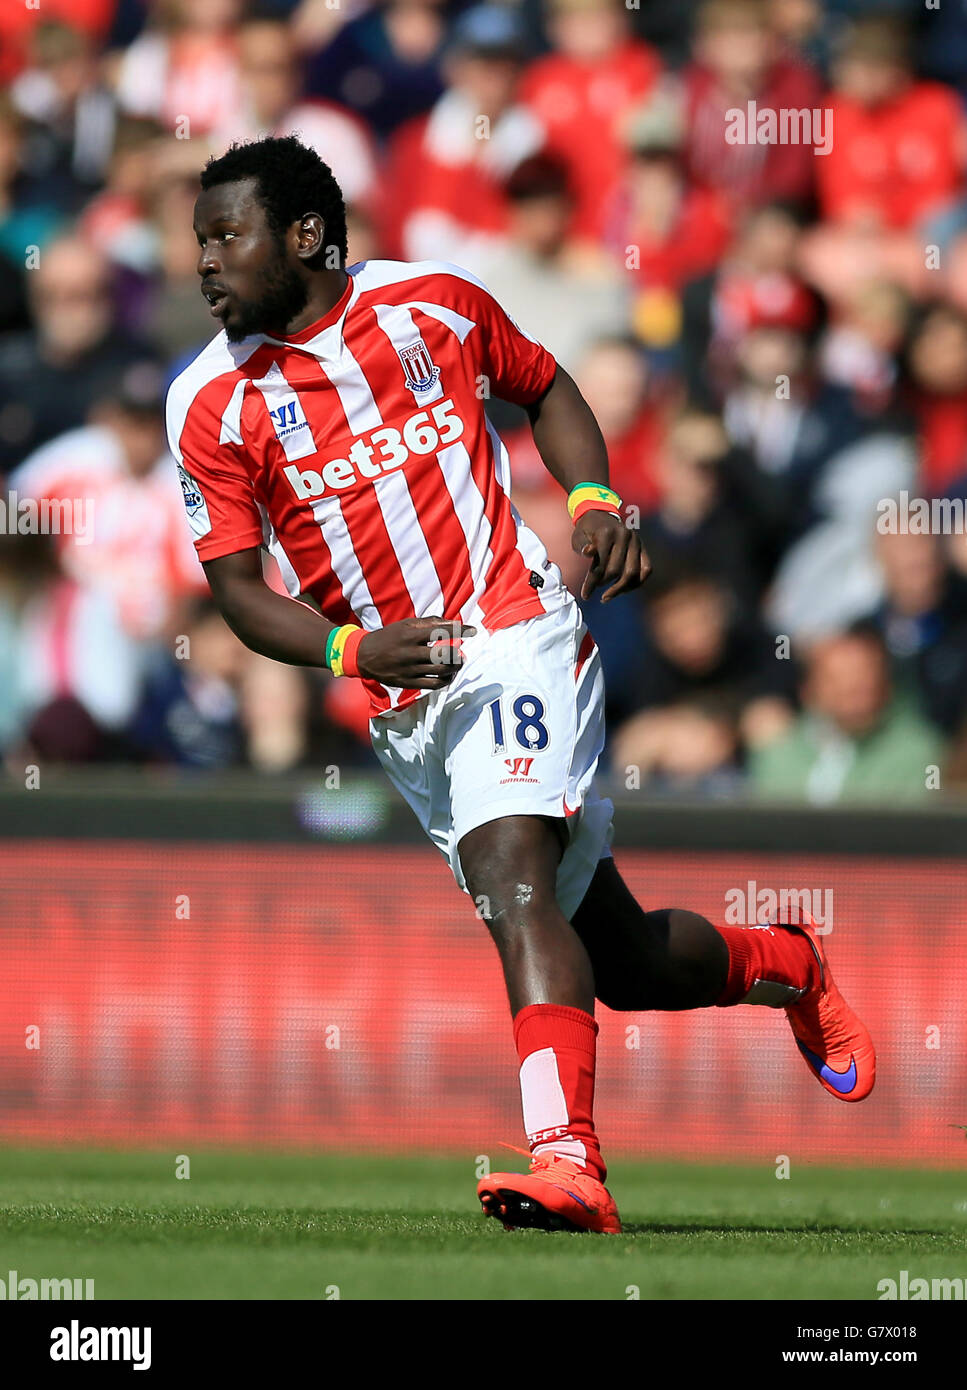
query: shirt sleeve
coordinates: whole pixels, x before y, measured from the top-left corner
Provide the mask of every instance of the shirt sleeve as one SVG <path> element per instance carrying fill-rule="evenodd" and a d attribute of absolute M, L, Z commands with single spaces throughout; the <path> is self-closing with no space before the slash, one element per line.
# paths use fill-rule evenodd
<path fill-rule="evenodd" d="M 482 374 L 488 379 L 483 383 L 489 394 L 522 406 L 533 403 L 547 390 L 556 375 L 557 363 L 552 354 L 515 322 L 479 279 L 459 267 L 447 266 L 448 270 L 461 280 L 456 298 L 466 304 L 467 315 L 474 321 Z"/>
<path fill-rule="evenodd" d="M 166 404 L 166 424 L 169 446 L 176 461 L 183 500 L 198 557 L 202 562 L 263 544 L 263 523 L 245 461 L 241 437 L 224 423 L 225 413 L 236 383 L 230 379 L 212 381 L 194 396 L 177 380 L 170 389 Z"/>

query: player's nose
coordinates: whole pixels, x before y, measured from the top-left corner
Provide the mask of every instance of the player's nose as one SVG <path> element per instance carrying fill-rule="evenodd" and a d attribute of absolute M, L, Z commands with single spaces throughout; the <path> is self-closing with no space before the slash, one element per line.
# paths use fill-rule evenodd
<path fill-rule="evenodd" d="M 221 268 L 218 258 L 213 249 L 206 247 L 201 248 L 196 265 L 197 272 L 201 278 L 219 273 Z"/>

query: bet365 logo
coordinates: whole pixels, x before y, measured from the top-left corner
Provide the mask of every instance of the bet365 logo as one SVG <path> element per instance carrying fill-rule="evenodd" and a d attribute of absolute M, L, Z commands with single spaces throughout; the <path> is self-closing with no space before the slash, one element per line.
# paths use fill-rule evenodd
<path fill-rule="evenodd" d="M 447 399 L 428 410 L 417 411 L 405 421 L 401 430 L 394 427 L 382 426 L 355 440 L 344 458 L 329 459 L 320 469 L 300 469 L 291 464 L 283 470 L 297 497 L 303 500 L 320 497 L 328 491 L 348 489 L 362 478 L 374 478 L 399 468 L 413 456 L 428 455 L 460 438 L 464 431 L 464 422 L 455 414 L 453 400 Z"/>

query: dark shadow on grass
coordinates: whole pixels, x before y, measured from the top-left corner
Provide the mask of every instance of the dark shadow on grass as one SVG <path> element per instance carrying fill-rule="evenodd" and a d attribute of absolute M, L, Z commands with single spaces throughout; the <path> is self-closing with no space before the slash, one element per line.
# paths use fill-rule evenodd
<path fill-rule="evenodd" d="M 633 1235 L 654 1234 L 681 1235 L 685 1234 L 756 1235 L 818 1235 L 911 1237 L 948 1234 L 935 1228 L 898 1228 L 836 1225 L 806 1222 L 783 1225 L 766 1225 L 755 1223 L 739 1224 L 731 1222 L 719 1224 L 685 1223 L 681 1224 L 657 1223 L 623 1223 L 623 1234 Z"/>

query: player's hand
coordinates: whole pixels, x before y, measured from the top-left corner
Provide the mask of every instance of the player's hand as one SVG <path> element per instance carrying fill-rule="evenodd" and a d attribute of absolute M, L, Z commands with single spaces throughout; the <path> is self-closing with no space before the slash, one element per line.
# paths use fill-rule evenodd
<path fill-rule="evenodd" d="M 609 585 L 600 598 L 603 603 L 640 586 L 650 575 L 652 568 L 637 531 L 626 526 L 622 520 L 609 512 L 592 510 L 584 513 L 573 528 L 572 547 L 578 553 L 593 560 L 581 589 L 581 599 L 588 599 L 601 584 Z"/>
<path fill-rule="evenodd" d="M 432 617 L 405 619 L 369 633 L 361 640 L 357 649 L 356 659 L 360 675 L 376 680 L 387 686 L 407 688 L 437 689 L 450 684 L 462 664 L 460 641 L 476 634 L 476 628 L 462 624 L 459 620 L 448 620 Z"/>

